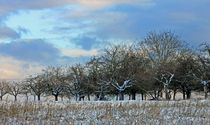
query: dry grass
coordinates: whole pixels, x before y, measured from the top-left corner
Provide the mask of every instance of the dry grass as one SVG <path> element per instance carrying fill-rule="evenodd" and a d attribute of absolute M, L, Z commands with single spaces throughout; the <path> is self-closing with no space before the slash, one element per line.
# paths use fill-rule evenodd
<path fill-rule="evenodd" d="M 134 125 L 138 124 L 171 125 L 181 124 L 192 125 L 209 125 L 210 121 L 210 100 L 190 100 L 186 101 L 133 101 L 115 102 L 111 101 L 105 102 L 70 102 L 66 103 L 58 102 L 42 102 L 36 103 L 32 102 L 18 103 L 19 102 L 6 101 L 0 102 L 0 123 L 3 124 L 32 124 L 54 125 L 61 124 L 65 125 L 72 124 L 81 125 L 110 124 L 116 125 L 118 124 L 123 125 L 123 124 L 127 125 L 129 124 Z"/>

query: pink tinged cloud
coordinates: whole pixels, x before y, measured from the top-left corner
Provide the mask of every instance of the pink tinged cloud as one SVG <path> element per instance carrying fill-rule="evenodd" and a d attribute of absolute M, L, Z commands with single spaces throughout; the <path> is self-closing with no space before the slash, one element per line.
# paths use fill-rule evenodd
<path fill-rule="evenodd" d="M 123 3 L 135 4 L 136 3 L 145 5 L 143 4 L 146 4 L 151 3 L 153 0 L 117 0 L 1 0 L 0 3 L 0 14 L 2 14 L 11 11 L 22 9 L 40 9 L 49 8 L 65 6 L 70 5 L 79 5 L 86 6 L 92 8 L 99 8 L 110 5 L 114 4 Z"/>
<path fill-rule="evenodd" d="M 0 54 L 0 79 L 22 79 L 26 77 L 31 74 L 37 73 L 41 71 L 43 67 L 36 63 L 34 63 L 23 61 L 17 60 L 11 57 L 7 56 L 1 56 Z"/>
<path fill-rule="evenodd" d="M 110 5 L 121 3 L 134 4 L 138 3 L 140 4 L 144 4 L 144 5 L 152 2 L 154 0 L 77 0 L 77 2 L 81 5 L 87 6 L 91 7 L 98 8 Z"/>

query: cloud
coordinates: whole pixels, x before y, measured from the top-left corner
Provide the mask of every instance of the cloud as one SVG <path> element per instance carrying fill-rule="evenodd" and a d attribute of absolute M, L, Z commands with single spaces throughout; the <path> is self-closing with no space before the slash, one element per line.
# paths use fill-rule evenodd
<path fill-rule="evenodd" d="M 96 37 L 85 36 L 81 35 L 83 36 L 80 35 L 80 36 L 73 39 L 72 38 L 72 42 L 73 42 L 77 45 L 81 46 L 83 50 L 84 49 L 86 50 L 90 50 L 93 48 L 91 47 L 98 46 L 96 45 L 101 43 L 101 41 L 97 40 Z"/>
<path fill-rule="evenodd" d="M 0 9 L 2 5 L 3 9 L 8 10 L 4 13 L 18 10 L 22 10 L 21 12 L 26 11 L 23 9 L 39 9 L 39 10 L 47 8 L 53 12 L 48 15 L 43 15 L 46 23 L 49 15 L 58 16 L 53 14 L 52 13 L 58 11 L 63 10 L 61 13 L 63 17 L 67 17 L 70 19 L 65 21 L 69 21 L 70 26 L 69 28 L 64 26 L 64 28 L 57 31 L 52 31 L 50 27 L 50 23 L 46 24 L 49 29 L 42 29 L 42 31 L 39 30 L 36 25 L 32 25 L 33 28 L 30 29 L 29 27 L 20 25 L 20 27 L 12 25 L 11 27 L 15 29 L 20 35 L 29 38 L 31 38 L 26 35 L 22 35 L 27 33 L 26 28 L 29 29 L 31 34 L 37 38 L 37 34 L 41 35 L 46 33 L 40 33 L 45 30 L 51 31 L 54 35 L 57 33 L 62 35 L 63 32 L 70 34 L 74 34 L 79 32 L 79 34 L 85 34 L 90 31 L 93 35 L 95 32 L 97 36 L 101 37 L 107 40 L 108 37 L 120 38 L 122 36 L 127 38 L 131 38 L 127 30 L 127 25 L 125 21 L 123 26 L 117 21 L 121 21 L 126 16 L 120 12 L 104 12 L 104 9 L 109 6 L 112 6 L 124 3 L 130 5 L 144 5 L 148 4 L 153 3 L 153 0 L 133 0 L 132 2 L 129 0 L 121 0 L 123 1 L 115 0 L 59 0 L 61 1 L 53 0 L 36 0 L 31 1 L 25 0 L 20 0 L 14 1 L 8 0 L 8 1 L 4 0 L 0 2 Z M 63 18 L 57 17 L 57 20 L 59 20 L 61 26 L 65 19 Z M 40 27 L 45 28 L 45 24 L 38 24 Z M 40 21 L 35 21 L 34 23 L 36 24 Z M 71 32 L 64 32 L 68 30 Z M 69 5 L 71 7 L 65 7 Z M 53 7 L 58 7 L 57 9 Z M 66 9 L 67 11 L 63 13 Z M 110 18 L 115 18 L 111 20 Z M 13 21 L 9 23 L 14 23 Z M 25 27 L 26 29 L 21 29 Z M 45 37 L 50 37 L 49 35 Z M 39 37 L 42 38 L 46 36 Z M 28 24 L 28 21 L 25 23 Z M 132 8 L 133 6 L 129 7 Z M 23 20 L 17 20 L 22 21 Z M 95 31 L 96 28 L 96 32 Z"/>
<path fill-rule="evenodd" d="M 31 63 L 24 61 L 18 60 L 11 57 L 5 56 L 0 55 L 0 79 L 22 79 L 27 76 L 31 74 L 37 73 L 40 72 L 43 67 L 44 66 L 38 65 L 40 64 L 29 62 Z"/>
<path fill-rule="evenodd" d="M 148 8 L 142 8 L 141 6 L 137 6 L 133 4 L 118 4 L 107 7 L 104 11 L 99 11 L 89 14 L 86 18 L 93 21 L 92 25 L 88 25 L 93 29 L 94 26 L 95 31 L 90 31 L 89 33 L 98 37 L 96 38 L 109 39 L 130 40 L 135 39 L 142 39 L 147 32 L 155 30 L 158 31 L 170 30 L 174 31 L 180 35 L 183 40 L 192 42 L 193 40 L 192 44 L 196 45 L 198 41 L 204 41 L 202 40 L 210 41 L 209 36 L 210 30 L 206 27 L 210 25 L 209 19 L 210 21 L 210 14 L 208 13 L 210 9 L 208 6 L 210 3 L 210 1 L 202 1 L 194 0 L 191 2 L 179 0 L 177 1 L 170 1 L 164 0 L 159 2 Z"/>
<path fill-rule="evenodd" d="M 86 6 L 92 8 L 98 8 L 106 6 L 113 4 L 122 3 L 140 3 L 144 4 L 153 1 L 151 0 L 131 0 L 133 1 L 127 0 L 58 0 L 22 0 L 1 0 L 0 3 L 0 13 L 2 14 L 11 11 L 19 10 L 20 9 L 39 9 L 48 8 L 64 6 L 69 5 L 79 5 Z"/>
<path fill-rule="evenodd" d="M 30 32 L 30 31 L 23 27 L 19 26 L 18 28 L 19 34 L 26 34 Z"/>
<path fill-rule="evenodd" d="M 115 4 L 121 3 L 134 4 L 139 3 L 137 4 L 145 5 L 150 3 L 154 1 L 152 0 L 131 0 L 133 1 L 129 0 L 78 0 L 78 2 L 79 4 L 91 7 L 99 8 L 100 7 L 109 6 Z"/>
<path fill-rule="evenodd" d="M 88 50 L 78 49 L 69 49 L 65 48 L 61 50 L 62 54 L 66 56 L 72 57 L 76 57 L 83 56 L 83 57 L 85 56 L 89 57 L 87 56 L 95 56 L 99 54 L 99 53 L 97 49 Z"/>
<path fill-rule="evenodd" d="M 93 10 L 87 11 L 90 9 L 84 8 L 77 8 L 77 9 L 69 11 L 60 14 L 64 19 L 65 17 L 65 23 L 69 23 L 70 26 L 65 28 L 57 28 L 57 32 L 61 31 L 59 32 L 65 33 L 64 30 L 68 33 L 74 31 L 75 31 L 81 35 L 77 38 L 79 41 L 86 39 L 87 36 L 93 36 L 103 40 L 112 39 L 116 39 L 131 38 L 133 35 L 129 33 L 128 27 L 131 19 L 127 20 L 126 21 L 127 13 L 103 10 L 96 10 L 98 11 Z M 85 37 L 86 38 L 82 39 L 84 38 L 81 37 Z"/>
<path fill-rule="evenodd" d="M 18 38 L 21 36 L 19 34 L 12 29 L 8 27 L 0 25 L 0 38 Z"/>
<path fill-rule="evenodd" d="M 26 39 L 24 40 L 19 40 L 8 43 L 0 43 L 0 55 L 7 57 L 13 58 L 16 60 L 27 62 L 37 63 L 41 65 L 59 65 L 71 64 L 71 60 L 72 61 L 78 60 L 76 59 L 83 60 L 78 58 L 79 57 L 80 57 L 96 55 L 98 54 L 98 51 L 95 49 L 88 50 L 80 49 L 69 49 L 71 48 L 60 49 L 55 47 L 51 44 L 41 39 Z M 26 67 L 28 66 L 26 65 L 25 65 Z"/>
<path fill-rule="evenodd" d="M 9 56 L 7 56 L 0 54 L 0 80 L 3 79 L 7 79 L 16 80 L 23 79 L 29 76 L 34 74 L 39 73 L 46 67 L 44 66 L 48 66 L 49 64 L 48 65 L 44 65 L 41 63 L 28 61 L 16 59 L 16 58 Z M 72 65 L 78 63 L 84 63 L 88 61 L 90 57 L 88 55 L 90 54 L 81 54 L 87 56 L 82 56 L 78 57 L 73 54 L 71 55 L 70 53 L 70 55 L 66 53 L 66 55 L 59 59 L 57 59 L 57 64 L 53 64 L 56 65 Z M 71 56 L 73 57 L 68 57 Z"/>
<path fill-rule="evenodd" d="M 127 20 L 128 15 L 124 13 L 118 12 L 104 12 L 103 15 L 97 15 L 99 16 L 94 18 L 98 21 L 95 24 L 96 32 L 93 33 L 95 34 L 103 39 L 125 39 L 132 38 L 133 36 L 130 32 L 130 30 L 128 29 L 130 25 L 130 21 L 132 20 Z"/>
<path fill-rule="evenodd" d="M 15 41 L 8 43 L 0 43 L 0 79 L 22 79 L 26 77 L 31 74 L 39 73 L 46 66 L 53 65 L 51 66 L 64 65 L 72 65 L 76 63 L 84 63 L 88 61 L 90 57 L 90 56 L 97 55 L 99 51 L 95 49 L 91 50 L 75 49 L 60 49 L 56 48 L 52 45 L 42 40 L 32 40 L 27 40 Z"/>
<path fill-rule="evenodd" d="M 98 38 L 106 40 L 113 39 L 121 40 L 136 39 L 138 35 L 141 35 L 138 33 L 131 32 L 132 28 L 135 28 L 137 22 L 135 22 L 136 18 L 139 18 L 141 14 L 142 15 L 140 22 L 144 22 L 144 20 L 143 16 L 147 15 L 152 16 L 146 12 L 149 8 L 146 9 L 140 5 L 146 4 L 146 3 L 151 5 L 150 7 L 154 6 L 154 2 L 151 0 L 146 0 L 144 1 L 134 1 L 134 3 L 133 3 L 129 1 L 111 1 L 115 4 L 109 4 L 111 5 L 105 7 L 102 9 L 92 9 L 85 7 L 79 7 L 68 10 L 61 13 L 60 14 L 62 18 L 66 21 L 65 23 L 70 23 L 68 24 L 72 26 L 68 28 L 66 28 L 66 31 L 75 30 L 79 29 L 79 30 L 83 31 L 82 35 L 83 34 L 94 36 Z M 64 32 L 64 27 L 63 30 L 59 29 Z M 137 17 L 135 15 L 139 14 Z M 147 14 L 144 14 L 145 11 Z M 134 27 L 132 26 L 135 25 Z"/>
<path fill-rule="evenodd" d="M 21 9 L 40 9 L 54 7 L 62 6 L 68 4 L 73 2 L 70 0 L 58 0 L 60 1 L 54 0 L 14 0 L 16 1 L 12 0 L 1 0 L 0 3 L 0 13 L 6 13 L 10 11 L 15 11 Z"/>
<path fill-rule="evenodd" d="M 48 64 L 55 63 L 57 58 L 59 58 L 60 54 L 59 50 L 52 45 L 40 39 L 35 39 L 37 40 L 23 40 L 15 41 L 8 43 L 0 43 L 0 54 L 7 56 L 10 56 L 16 59 L 30 61 L 35 62 L 50 63 Z"/>
<path fill-rule="evenodd" d="M 184 36 L 185 35 L 185 40 L 191 39 L 195 33 L 190 32 L 198 32 L 190 30 L 195 27 L 204 27 L 201 25 L 209 25 L 210 14 L 206 13 L 209 11 L 209 2 L 206 0 L 202 1 L 196 0 L 192 0 L 192 2 L 185 1 L 181 0 L 173 1 L 162 0 L 164 1 L 144 0 L 136 0 L 132 1 L 128 0 L 90 0 L 68 0 L 54 1 L 44 0 L 41 2 L 38 0 L 36 1 L 27 1 L 22 5 L 17 8 L 36 9 L 54 7 L 60 7 L 56 9 L 51 9 L 51 16 L 56 13 L 56 17 L 59 22 L 59 27 L 57 24 L 53 24 L 56 29 L 50 28 L 47 30 L 50 31 L 51 29 L 51 35 L 59 35 L 69 37 L 69 39 L 73 39 L 79 35 L 87 37 L 92 36 L 95 36 L 90 38 L 103 39 L 103 41 L 107 41 L 111 39 L 122 41 L 126 40 L 130 40 L 141 39 L 148 32 L 152 30 L 173 30 Z M 81 43 L 77 41 L 76 44 L 87 50 L 91 49 L 91 45 L 81 45 L 86 43 Z M 67 5 L 77 5 L 69 8 L 63 6 Z M 60 11 L 60 17 L 59 17 L 56 12 Z M 203 37 L 208 40 L 210 38 L 207 36 Z M 11 5 L 13 9 L 14 3 L 11 2 Z M 8 2 L 5 2 L 5 5 L 8 6 Z M 40 3 L 45 3 L 42 5 L 38 4 Z M 204 28 L 196 28 L 201 30 Z M 47 37 L 50 35 L 44 35 Z M 47 17 L 48 15 L 44 16 Z"/>

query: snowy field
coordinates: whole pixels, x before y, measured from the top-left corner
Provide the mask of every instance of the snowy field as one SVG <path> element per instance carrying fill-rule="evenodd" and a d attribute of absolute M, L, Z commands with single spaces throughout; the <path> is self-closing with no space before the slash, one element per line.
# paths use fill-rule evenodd
<path fill-rule="evenodd" d="M 47 101 L 35 102 L 31 101 L 25 102 L 15 102 L 10 100 L 6 100 L 0 101 L 0 124 L 6 124 L 11 125 L 15 124 L 20 125 L 69 125 L 75 124 L 76 125 L 99 125 L 103 124 L 108 125 L 151 125 L 149 124 L 156 125 L 210 125 L 210 100 L 191 99 L 193 100 L 167 101 L 143 101 L 139 100 L 135 101 L 106 101 L 102 102 L 86 101 L 77 102 L 69 101 L 61 101 L 55 102 L 51 100 Z"/>

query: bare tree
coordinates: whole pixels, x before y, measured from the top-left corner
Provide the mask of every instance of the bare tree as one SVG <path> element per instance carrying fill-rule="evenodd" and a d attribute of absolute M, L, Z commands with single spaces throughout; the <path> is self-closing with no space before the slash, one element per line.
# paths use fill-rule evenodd
<path fill-rule="evenodd" d="M 0 98 L 2 101 L 4 94 L 5 96 L 8 92 L 8 84 L 10 83 L 6 82 L 8 81 L 2 80 L 0 82 Z"/>
<path fill-rule="evenodd" d="M 65 83 L 66 77 L 64 71 L 65 70 L 61 67 L 47 67 L 47 68 L 43 70 L 44 78 L 45 76 L 44 80 L 45 79 L 48 86 L 47 88 L 48 88 L 47 90 L 55 97 L 55 101 L 58 101 L 58 97 L 60 92 L 63 91 L 63 87 Z"/>
<path fill-rule="evenodd" d="M 172 62 L 179 54 L 179 53 L 182 49 L 182 43 L 174 33 L 170 32 L 163 32 L 159 33 L 153 32 L 149 32 L 144 41 L 140 43 L 140 47 L 142 48 L 142 51 L 146 52 L 146 55 L 150 58 L 152 66 L 155 67 L 159 66 L 160 65 Z"/>
<path fill-rule="evenodd" d="M 190 99 L 191 95 L 191 91 L 195 89 L 195 83 L 193 79 L 193 70 L 196 69 L 196 61 L 194 57 L 195 57 L 194 53 L 193 53 L 189 51 L 188 52 L 182 53 L 176 60 L 177 66 L 175 72 L 175 77 L 173 83 L 172 81 L 171 89 L 175 90 L 174 91 L 174 99 L 175 101 L 176 92 L 180 89 L 183 94 L 183 98 L 184 100 L 187 94 L 187 99 Z"/>
<path fill-rule="evenodd" d="M 29 86 L 26 82 L 22 82 L 21 87 L 21 93 L 25 95 L 26 99 L 26 101 L 28 101 L 29 95 L 31 92 L 31 90 Z"/>
<path fill-rule="evenodd" d="M 158 78 L 154 78 L 157 80 L 161 83 L 162 83 L 164 87 L 165 99 L 169 99 L 168 90 L 168 86 L 171 82 L 173 77 L 174 77 L 174 74 L 173 74 L 169 72 L 167 73 L 161 73 L 161 75 L 159 79 Z"/>
<path fill-rule="evenodd" d="M 9 83 L 9 87 L 8 91 L 9 89 L 9 94 L 13 96 L 14 96 L 16 102 L 17 100 L 17 96 L 22 93 L 21 88 L 21 82 L 15 81 L 13 81 Z"/>
<path fill-rule="evenodd" d="M 32 77 L 32 76 L 26 79 L 26 81 L 25 81 L 27 85 L 37 97 L 39 102 L 40 100 L 40 98 L 42 94 L 46 92 L 47 85 L 45 80 L 43 76 L 44 75 L 39 75 Z"/>
<path fill-rule="evenodd" d="M 124 81 L 122 85 L 119 85 L 117 81 L 115 80 L 110 80 L 111 85 L 115 87 L 119 92 L 119 100 L 123 100 L 124 99 L 123 95 L 122 91 L 123 92 L 128 88 L 129 88 L 134 84 L 133 81 L 129 80 Z"/>
<path fill-rule="evenodd" d="M 202 48 L 199 50 L 205 55 L 209 55 L 210 57 L 210 44 L 206 42 L 202 43 L 201 46 Z"/>
<path fill-rule="evenodd" d="M 166 92 L 167 89 L 171 79 L 174 77 L 174 73 L 171 73 L 175 70 L 171 68 L 176 68 L 176 64 L 174 63 L 176 59 L 180 54 L 183 50 L 182 43 L 179 39 L 174 33 L 170 32 L 162 32 L 158 33 L 154 32 L 150 32 L 146 37 L 140 44 L 141 51 L 145 52 L 146 58 L 147 56 L 150 60 L 150 63 L 152 67 L 156 73 L 161 74 L 159 75 L 154 78 L 162 84 L 163 84 L 163 90 L 161 91 L 165 91 L 166 96 L 168 95 Z"/>
<path fill-rule="evenodd" d="M 151 80 L 150 75 L 149 76 L 151 68 L 150 61 L 146 56 L 145 52 L 142 51 L 138 44 L 134 43 L 134 44 L 130 46 L 128 51 L 125 53 L 127 53 L 124 59 L 126 63 L 123 65 L 126 65 L 126 73 L 130 74 L 131 77 L 132 75 L 134 82 L 135 80 L 135 84 L 132 85 L 132 87 L 128 88 L 128 94 L 132 95 L 130 99 L 135 100 L 136 98 L 136 93 L 140 93 L 142 95 L 142 99 L 146 97 L 146 92 L 147 94 L 148 90 L 152 89 L 151 85 L 149 84 L 154 80 Z"/>
<path fill-rule="evenodd" d="M 203 90 L 205 99 L 209 98 L 208 97 L 208 91 L 207 86 L 209 82 L 210 84 L 210 80 L 205 80 L 203 76 L 197 77 L 194 73 L 194 78 L 198 81 L 203 85 Z"/>
<path fill-rule="evenodd" d="M 109 86 L 109 82 L 108 85 L 106 82 L 108 81 L 104 81 L 104 71 L 103 67 L 104 68 L 102 64 L 103 64 L 102 59 L 101 61 L 101 57 L 94 57 L 86 64 L 87 66 L 88 74 L 87 72 L 88 81 L 88 85 L 90 90 L 94 91 L 94 93 L 96 96 L 95 100 L 99 101 L 102 100 L 106 100 L 106 99 L 105 95 L 110 92 Z"/>
<path fill-rule="evenodd" d="M 117 90 L 119 95 L 119 100 L 124 100 L 123 92 L 128 88 L 129 88 L 134 84 L 136 71 L 136 70 L 134 69 L 138 67 L 132 68 L 133 64 L 131 58 L 133 58 L 133 55 L 132 55 L 130 46 L 122 45 L 115 45 L 117 46 L 113 46 L 105 50 L 105 52 L 103 56 L 101 57 L 103 62 L 102 64 L 104 68 L 104 71 L 103 71 L 105 75 L 103 78 L 105 82 L 103 83 L 108 84 L 109 84 Z"/>
<path fill-rule="evenodd" d="M 193 75 L 196 80 L 200 82 L 203 86 L 203 88 L 205 99 L 209 98 L 208 97 L 208 91 L 207 87 L 209 82 L 210 84 L 210 52 L 209 54 L 210 47 L 209 49 L 210 45 L 206 43 L 202 45 L 204 47 L 200 49 L 200 52 L 197 57 L 198 57 L 197 60 L 198 60 L 197 65 L 197 66 L 196 70 L 195 70 Z"/>
<path fill-rule="evenodd" d="M 65 85 L 65 89 L 68 93 L 73 95 L 76 102 L 77 101 L 82 99 L 80 98 L 82 98 L 86 95 L 87 89 L 86 89 L 88 81 L 87 77 L 85 73 L 85 67 L 79 64 L 74 65 L 76 66 L 72 66 L 67 69 L 67 78 L 68 78 L 66 83 Z"/>

